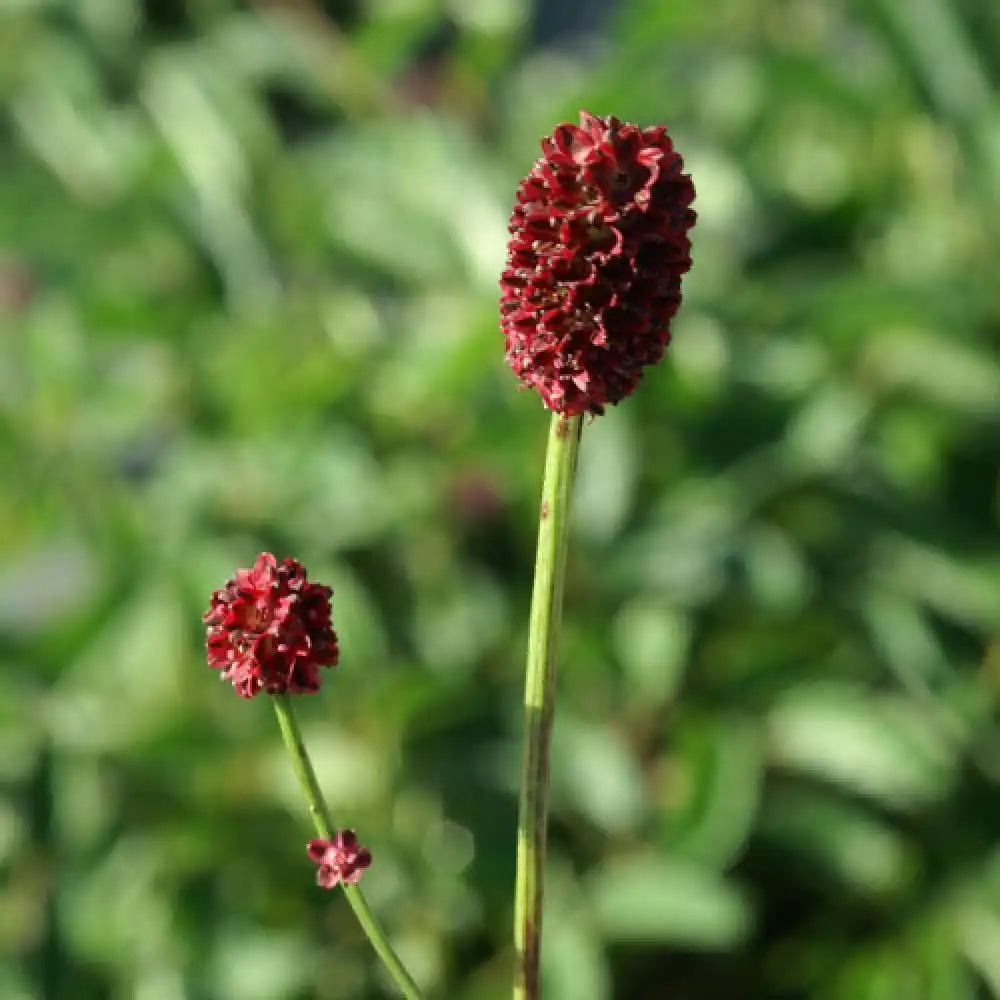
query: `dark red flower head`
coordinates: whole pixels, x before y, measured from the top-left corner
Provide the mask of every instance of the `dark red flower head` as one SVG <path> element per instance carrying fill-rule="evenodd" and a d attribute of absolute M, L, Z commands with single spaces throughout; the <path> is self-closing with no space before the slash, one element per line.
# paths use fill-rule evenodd
<path fill-rule="evenodd" d="M 203 620 L 207 626 L 207 656 L 209 666 L 222 671 L 221 678 L 230 680 L 239 696 L 250 698 L 263 691 L 270 693 L 314 693 L 320 689 L 319 667 L 337 665 L 339 653 L 337 639 L 331 620 L 331 588 L 308 582 L 305 569 L 295 559 L 285 559 L 280 565 L 271 553 L 262 553 L 252 569 L 240 569 L 224 588 L 215 592 Z"/>
<path fill-rule="evenodd" d="M 360 879 L 363 871 L 371 864 L 372 858 L 369 850 L 358 844 L 354 830 L 345 830 L 337 833 L 333 841 L 319 839 L 310 841 L 307 846 L 307 852 L 311 860 L 318 866 L 317 877 L 317 884 L 326 889 L 332 889 L 341 883 L 356 884 Z"/>
<path fill-rule="evenodd" d="M 548 409 L 567 415 L 602 413 L 605 405 L 619 402 L 634 390 L 644 367 L 659 361 L 670 338 L 669 325 L 681 302 L 681 277 L 691 266 L 688 232 L 695 222 L 693 185 L 664 127 L 643 128 L 582 112 L 580 127 L 563 123 L 541 144 L 543 153 L 517 191 L 517 203 L 510 222 L 507 267 L 501 278 L 501 326 L 506 338 L 506 361 L 523 383 L 538 390 Z"/>

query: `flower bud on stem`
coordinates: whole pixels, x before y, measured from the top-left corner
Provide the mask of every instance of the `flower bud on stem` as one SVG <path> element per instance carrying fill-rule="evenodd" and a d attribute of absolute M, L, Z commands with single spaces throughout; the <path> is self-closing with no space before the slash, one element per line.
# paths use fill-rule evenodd
<path fill-rule="evenodd" d="M 289 694 L 276 694 L 272 699 L 282 736 L 318 836 L 328 842 L 335 840 L 337 832 L 330 820 L 329 813 L 295 718 Z M 388 941 L 387 935 L 372 911 L 360 886 L 343 882 L 343 891 L 362 928 L 405 1000 L 423 1000 L 419 989 Z"/>

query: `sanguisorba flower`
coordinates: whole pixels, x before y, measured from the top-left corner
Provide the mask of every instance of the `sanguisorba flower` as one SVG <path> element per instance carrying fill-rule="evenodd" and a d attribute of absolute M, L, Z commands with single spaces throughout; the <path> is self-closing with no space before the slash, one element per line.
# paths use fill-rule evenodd
<path fill-rule="evenodd" d="M 261 553 L 251 569 L 239 569 L 234 579 L 212 595 L 210 607 L 202 618 L 207 627 L 207 656 L 209 667 L 220 670 L 222 678 L 231 681 L 238 695 L 249 698 L 263 691 L 273 694 L 318 692 L 320 685 L 320 667 L 336 666 L 339 654 L 337 637 L 332 626 L 331 589 L 308 581 L 305 569 L 293 558 L 279 563 L 271 553 Z"/>
<path fill-rule="evenodd" d="M 541 144 L 543 153 L 517 191 L 517 202 L 510 222 L 507 266 L 501 278 L 501 326 L 505 335 L 507 362 L 522 382 L 538 391 L 548 409 L 568 416 L 602 413 L 606 404 L 615 404 L 633 392 L 644 368 L 659 361 L 670 338 L 669 325 L 681 302 L 681 276 L 691 267 L 689 232 L 695 221 L 693 184 L 664 127 L 640 128 L 611 117 L 599 118 L 581 111 L 579 127 L 562 123 Z"/>
<path fill-rule="evenodd" d="M 361 877 L 362 871 L 371 864 L 372 858 L 369 850 L 358 844 L 355 830 L 344 830 L 338 832 L 332 841 L 320 839 L 311 840 L 306 847 L 309 858 L 318 866 L 317 875 L 317 884 L 326 889 L 331 889 L 342 883 L 347 884 L 357 884 Z"/>

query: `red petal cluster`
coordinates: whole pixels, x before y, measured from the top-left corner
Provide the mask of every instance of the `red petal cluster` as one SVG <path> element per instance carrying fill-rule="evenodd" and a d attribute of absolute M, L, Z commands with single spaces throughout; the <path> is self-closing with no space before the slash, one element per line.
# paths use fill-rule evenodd
<path fill-rule="evenodd" d="M 669 325 L 681 302 L 681 277 L 691 266 L 688 232 L 695 222 L 693 185 L 664 127 L 643 128 L 581 112 L 580 127 L 563 123 L 541 144 L 543 153 L 517 191 L 517 203 L 510 222 L 507 267 L 501 278 L 501 326 L 506 338 L 506 361 L 523 383 L 538 390 L 548 409 L 567 415 L 602 413 L 605 405 L 619 402 L 634 390 L 645 366 L 658 363 L 670 338 Z"/>
<path fill-rule="evenodd" d="M 369 850 L 358 844 L 354 830 L 345 830 L 337 833 L 333 841 L 319 839 L 310 841 L 307 846 L 307 852 L 311 860 L 318 865 L 317 884 L 326 889 L 332 889 L 341 883 L 348 884 L 357 884 L 364 870 L 371 864 L 372 858 Z"/>
<path fill-rule="evenodd" d="M 263 691 L 270 693 L 314 693 L 320 689 L 320 667 L 337 665 L 339 649 L 331 618 L 331 588 L 308 582 L 306 570 L 295 559 L 285 559 L 280 565 L 271 553 L 262 553 L 251 569 L 240 569 L 224 588 L 215 592 L 203 620 L 207 627 L 207 656 L 209 666 L 222 671 L 221 678 L 230 680 L 239 696 L 250 698 Z"/>

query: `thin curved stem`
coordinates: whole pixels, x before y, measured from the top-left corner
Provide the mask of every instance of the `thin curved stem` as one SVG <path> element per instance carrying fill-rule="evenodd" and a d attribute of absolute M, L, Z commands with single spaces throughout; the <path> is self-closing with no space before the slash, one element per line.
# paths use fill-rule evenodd
<path fill-rule="evenodd" d="M 320 838 L 331 841 L 336 833 L 293 712 L 291 701 L 287 694 L 272 696 L 279 727 L 316 830 Z M 344 893 L 362 928 L 385 967 L 406 1000 L 423 1000 L 420 990 L 389 943 L 386 933 L 372 911 L 361 888 L 356 885 L 343 885 Z"/>
<path fill-rule="evenodd" d="M 540 955 L 549 780 L 549 751 L 555 703 L 556 656 L 561 622 L 570 504 L 583 418 L 554 415 L 552 419 L 547 447 L 531 608 L 524 699 L 525 729 L 517 852 L 515 903 L 515 944 L 518 962 L 513 993 L 514 1000 L 538 1000 L 540 993 Z"/>

